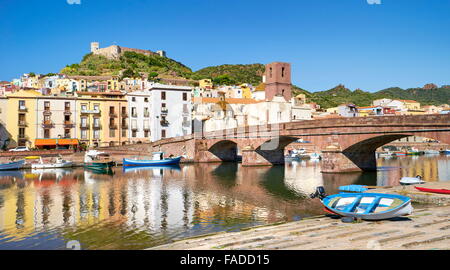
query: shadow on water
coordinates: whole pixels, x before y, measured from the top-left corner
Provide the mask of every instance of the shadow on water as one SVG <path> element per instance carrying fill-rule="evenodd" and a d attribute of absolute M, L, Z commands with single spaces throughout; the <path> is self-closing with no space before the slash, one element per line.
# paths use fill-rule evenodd
<path fill-rule="evenodd" d="M 228 188 L 236 185 L 238 167 L 238 163 L 232 162 L 223 162 L 216 168 L 212 171 L 212 175 L 217 179 L 219 184 L 223 186 Z"/>
<path fill-rule="evenodd" d="M 285 170 L 284 165 L 277 165 L 273 166 L 264 173 L 260 182 L 260 185 L 266 189 L 269 193 L 278 198 L 288 201 L 303 199 L 307 198 L 305 195 L 288 188 L 288 187 L 285 183 Z"/>

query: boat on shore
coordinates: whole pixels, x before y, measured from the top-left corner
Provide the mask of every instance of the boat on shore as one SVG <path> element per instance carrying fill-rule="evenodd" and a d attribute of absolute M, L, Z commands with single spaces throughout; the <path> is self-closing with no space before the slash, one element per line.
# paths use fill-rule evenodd
<path fill-rule="evenodd" d="M 0 164 L 0 171 L 3 170 L 18 170 L 22 168 L 25 163 L 25 160 L 20 160 L 18 161 L 14 161 L 6 163 L 4 163 Z"/>
<path fill-rule="evenodd" d="M 393 194 L 373 193 L 340 193 L 338 194 L 328 196 L 322 199 L 322 203 L 329 212 L 345 217 L 359 218 L 365 220 L 380 220 L 409 215 L 413 212 L 413 208 L 411 204 L 411 199 L 405 196 Z"/>
<path fill-rule="evenodd" d="M 401 185 L 408 185 L 417 184 L 421 184 L 425 183 L 425 182 L 420 175 L 415 176 L 417 177 L 402 177 L 399 182 L 400 182 Z"/>
<path fill-rule="evenodd" d="M 419 191 L 432 193 L 445 194 L 450 194 L 450 190 L 448 189 L 435 189 L 419 187 L 415 187 L 415 189 L 419 190 Z"/>
<path fill-rule="evenodd" d="M 31 164 L 31 168 L 34 169 L 46 169 L 65 168 L 69 168 L 73 166 L 73 163 L 74 162 L 65 160 L 61 157 L 56 157 L 58 158 L 54 161 L 56 162 L 44 162 L 42 158 L 43 157 L 39 157 L 39 161 L 40 162 Z"/>
<path fill-rule="evenodd" d="M 84 163 L 83 164 L 84 167 L 89 169 L 98 170 L 99 172 L 112 170 L 112 168 L 115 164 L 115 163 L 111 158 L 109 154 L 95 150 L 90 150 L 85 153 Z"/>
<path fill-rule="evenodd" d="M 139 166 L 143 167 L 150 166 L 157 166 L 172 165 L 176 165 L 180 163 L 182 156 L 164 158 L 164 153 L 162 152 L 154 152 L 153 154 L 153 158 L 150 160 L 137 159 L 133 159 L 123 158 L 123 166 Z"/>

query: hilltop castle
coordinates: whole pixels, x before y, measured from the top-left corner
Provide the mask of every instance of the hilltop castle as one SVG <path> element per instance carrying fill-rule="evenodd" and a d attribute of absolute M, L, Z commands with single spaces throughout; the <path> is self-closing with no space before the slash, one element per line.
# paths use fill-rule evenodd
<path fill-rule="evenodd" d="M 146 55 L 158 55 L 162 57 L 166 57 L 166 52 L 162 50 L 155 52 L 148 50 L 137 49 L 124 47 L 116 45 L 112 45 L 108 47 L 104 48 L 100 48 L 99 46 L 99 42 L 91 42 L 91 53 L 98 55 L 102 55 L 110 59 L 115 59 L 119 58 L 121 54 L 127 51 L 135 52 L 138 53 Z"/>

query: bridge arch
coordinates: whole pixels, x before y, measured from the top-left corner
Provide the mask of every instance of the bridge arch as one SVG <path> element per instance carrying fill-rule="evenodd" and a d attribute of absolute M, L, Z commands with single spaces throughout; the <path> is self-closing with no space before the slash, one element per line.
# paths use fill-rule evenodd
<path fill-rule="evenodd" d="M 211 153 L 221 161 L 224 162 L 230 162 L 237 161 L 238 159 L 238 145 L 235 141 L 229 140 L 220 140 L 212 145 L 212 146 L 207 149 Z"/>

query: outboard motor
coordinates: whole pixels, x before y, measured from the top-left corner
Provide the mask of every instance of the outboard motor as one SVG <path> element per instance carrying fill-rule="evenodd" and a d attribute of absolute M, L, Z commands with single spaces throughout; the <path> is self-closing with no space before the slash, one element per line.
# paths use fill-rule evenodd
<path fill-rule="evenodd" d="M 318 198 L 322 200 L 323 198 L 327 197 L 327 195 L 323 186 L 318 186 L 316 189 L 315 193 L 310 194 L 310 198 L 312 198 L 312 199 L 317 197 Z"/>

